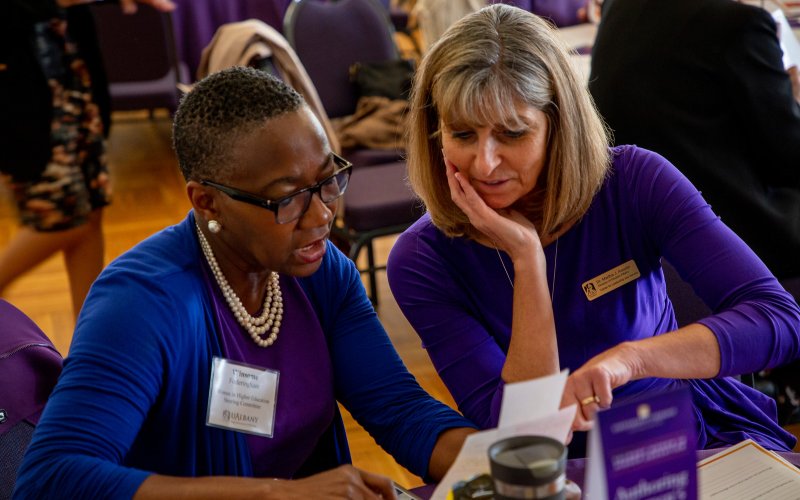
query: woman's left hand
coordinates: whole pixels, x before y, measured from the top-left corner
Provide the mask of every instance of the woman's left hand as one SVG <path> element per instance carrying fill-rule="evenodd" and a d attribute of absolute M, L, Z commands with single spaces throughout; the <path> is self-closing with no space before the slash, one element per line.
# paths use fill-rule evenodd
<path fill-rule="evenodd" d="M 640 376 L 640 361 L 634 343 L 625 342 L 599 354 L 591 359 L 568 377 L 561 404 L 562 407 L 576 403 L 578 407 L 573 425 L 573 430 L 585 431 L 591 429 L 593 416 L 600 409 L 610 407 L 613 399 L 612 390 Z"/>
<path fill-rule="evenodd" d="M 517 256 L 523 255 L 527 257 L 532 256 L 531 247 L 541 257 L 540 262 L 544 262 L 541 244 L 538 233 L 533 223 L 518 211 L 511 209 L 496 210 L 489 207 L 470 184 L 468 179 L 444 156 L 451 196 L 454 202 L 467 216 L 474 227 L 489 239 L 495 247 L 507 253 L 515 263 Z"/>

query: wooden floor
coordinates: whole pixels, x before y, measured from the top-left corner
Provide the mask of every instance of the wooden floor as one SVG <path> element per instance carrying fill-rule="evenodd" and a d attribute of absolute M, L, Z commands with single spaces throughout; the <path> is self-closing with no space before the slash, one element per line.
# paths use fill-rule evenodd
<path fill-rule="evenodd" d="M 166 115 L 150 120 L 143 114 L 116 114 L 109 142 L 109 161 L 114 193 L 113 203 L 104 212 L 103 226 L 106 238 L 105 259 L 107 263 L 149 235 L 184 218 L 190 207 L 184 192 L 184 184 L 170 145 L 171 123 Z M 20 279 L 7 289 L 3 297 L 29 315 L 52 340 L 62 354 L 67 355 L 74 325 L 71 309 L 66 273 L 60 255 L 56 255 Z M 414 332 L 405 320 L 391 296 L 384 273 L 380 273 L 379 294 L 381 301 L 378 312 L 402 358 L 423 387 L 439 399 L 452 406 L 452 400 L 433 369 Z M 371 437 L 346 414 L 345 422 L 355 464 L 359 467 L 386 475 L 407 487 L 421 485 L 423 481 L 401 467 L 375 444 Z M 15 211 L 6 187 L 0 187 L 0 248 L 6 245 L 15 232 L 17 225 Z M 378 259 L 384 259 L 394 239 L 385 237 L 378 245 Z"/>
<path fill-rule="evenodd" d="M 104 229 L 106 237 L 106 262 L 110 261 L 150 234 L 183 219 L 190 207 L 183 190 L 184 184 L 170 146 L 170 120 L 165 115 L 152 120 L 137 114 L 119 114 L 115 117 L 109 144 L 110 169 L 114 186 L 114 202 L 104 212 Z M 60 256 L 54 256 L 11 286 L 4 297 L 31 317 L 53 341 L 62 354 L 67 355 L 74 324 L 72 316 L 66 275 Z M 389 291 L 385 276 L 381 272 L 379 279 L 380 306 L 378 312 L 400 355 L 423 387 L 437 398 L 452 406 L 452 400 L 433 369 L 416 336 L 400 312 Z M 370 436 L 345 413 L 345 422 L 355 464 L 361 468 L 389 476 L 402 485 L 410 487 L 422 484 L 421 480 L 398 465 L 374 443 Z M 0 247 L 5 245 L 16 231 L 16 220 L 12 204 L 7 191 L 0 187 Z M 378 246 L 379 259 L 384 259 L 394 239 L 386 238 Z M 790 429 L 796 435 L 800 435 L 800 425 Z"/>

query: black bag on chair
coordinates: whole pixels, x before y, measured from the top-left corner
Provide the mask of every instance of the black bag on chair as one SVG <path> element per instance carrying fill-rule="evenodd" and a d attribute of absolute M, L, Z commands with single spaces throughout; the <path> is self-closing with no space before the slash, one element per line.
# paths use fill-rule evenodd
<path fill-rule="evenodd" d="M 370 96 L 380 96 L 395 100 L 404 100 L 408 99 L 414 72 L 413 61 L 402 59 L 365 63 L 357 62 L 350 67 L 350 81 L 356 85 L 359 97 Z"/>
<path fill-rule="evenodd" d="M 34 322 L 9 303 L 0 299 L 0 393 L 0 500 L 10 499 L 16 480 L 17 472 L 40 415 L 61 371 L 62 357 L 50 341 Z"/>

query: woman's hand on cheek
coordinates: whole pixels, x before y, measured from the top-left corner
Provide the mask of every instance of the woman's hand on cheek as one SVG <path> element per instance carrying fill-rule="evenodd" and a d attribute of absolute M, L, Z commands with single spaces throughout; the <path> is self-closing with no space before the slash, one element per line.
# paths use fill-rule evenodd
<path fill-rule="evenodd" d="M 464 174 L 460 172 L 454 164 L 444 157 L 451 197 L 455 204 L 467 215 L 471 224 L 483 234 L 499 249 L 509 254 L 514 259 L 516 252 L 529 252 L 531 245 L 537 245 L 541 250 L 541 244 L 535 227 L 532 222 L 519 212 L 511 209 L 496 210 L 488 206 L 475 190 Z"/>

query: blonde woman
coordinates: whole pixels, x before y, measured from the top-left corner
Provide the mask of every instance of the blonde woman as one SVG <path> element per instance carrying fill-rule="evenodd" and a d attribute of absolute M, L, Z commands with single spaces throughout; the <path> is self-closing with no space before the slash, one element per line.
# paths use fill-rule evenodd
<path fill-rule="evenodd" d="M 567 50 L 547 23 L 527 12 L 498 3 L 470 15 L 449 29 L 421 62 L 412 92 L 408 156 L 410 180 L 429 212 L 401 236 L 390 255 L 389 278 L 392 290 L 462 412 L 482 427 L 496 426 L 504 384 L 550 374 L 567 367 L 571 372 L 562 403 L 580 406 L 573 429 L 587 431 L 594 413 L 619 401 L 686 385 L 691 389 L 698 423 L 698 448 L 721 446 L 750 437 L 770 449 L 790 450 L 796 440 L 777 425 L 773 401 L 729 377 L 785 363 L 800 353 L 800 309 L 750 249 L 721 222 L 694 187 L 662 156 L 630 145 L 608 149 L 608 136 L 587 92 L 570 65 Z M 673 263 L 715 313 L 678 330 L 661 269 L 662 256 Z M 580 434 L 573 449 L 580 454 Z"/>

